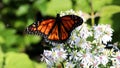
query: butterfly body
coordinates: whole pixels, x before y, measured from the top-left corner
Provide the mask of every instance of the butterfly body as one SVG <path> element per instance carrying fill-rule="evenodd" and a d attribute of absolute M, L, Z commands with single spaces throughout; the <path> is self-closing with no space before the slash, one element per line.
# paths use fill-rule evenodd
<path fill-rule="evenodd" d="M 48 41 L 54 42 L 63 43 L 69 38 L 72 31 L 72 30 L 83 23 L 83 19 L 81 17 L 74 15 L 67 15 L 60 17 L 60 16 L 58 13 L 56 18 L 44 19 L 40 21 L 38 21 L 34 23 L 29 26 L 28 27 L 26 30 L 26 32 L 34 34 L 37 34 L 43 36 L 44 39 Z"/>

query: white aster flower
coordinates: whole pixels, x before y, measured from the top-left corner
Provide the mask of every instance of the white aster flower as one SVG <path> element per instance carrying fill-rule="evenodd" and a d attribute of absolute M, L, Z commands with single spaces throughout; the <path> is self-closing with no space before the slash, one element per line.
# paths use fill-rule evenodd
<path fill-rule="evenodd" d="M 83 23 L 81 28 L 82 29 L 78 31 L 80 31 L 80 36 L 82 39 L 86 39 L 90 36 L 92 36 L 92 31 L 91 33 L 87 25 L 88 24 Z M 77 29 L 76 28 L 76 30 L 77 30 Z"/>
<path fill-rule="evenodd" d="M 73 31 L 71 35 L 70 40 L 69 42 L 71 43 L 69 44 L 73 44 L 79 46 L 81 45 L 83 41 L 85 41 L 88 37 L 92 36 L 92 33 L 87 26 L 87 24 L 83 23 L 82 25 L 78 27 Z"/>
<path fill-rule="evenodd" d="M 53 49 L 51 50 L 44 50 L 44 53 L 43 54 L 45 57 L 46 58 L 50 61 L 56 62 L 56 55 L 57 55 L 55 51 Z"/>
<path fill-rule="evenodd" d="M 42 56 L 42 59 L 41 60 L 46 62 L 48 67 L 52 67 L 54 65 L 54 58 L 52 56 L 52 52 L 47 50 L 44 50 L 44 52 Z M 51 61 L 52 59 L 53 61 Z"/>
<path fill-rule="evenodd" d="M 82 56 L 81 53 L 76 50 L 74 51 L 72 51 L 69 55 L 71 56 L 69 58 L 70 60 L 79 61 L 81 56 Z"/>
<path fill-rule="evenodd" d="M 53 48 L 51 49 L 58 50 L 64 49 L 64 44 L 63 43 L 59 44 L 55 43 L 57 44 L 52 45 L 56 47 Z"/>
<path fill-rule="evenodd" d="M 56 54 L 56 60 L 60 62 L 61 62 L 67 58 L 67 54 L 65 50 L 63 49 L 59 49 L 61 50 L 55 50 Z"/>
<path fill-rule="evenodd" d="M 100 46 L 96 46 L 95 49 L 97 51 L 92 52 L 95 54 L 102 54 L 100 53 L 104 54 L 102 53 L 106 51 L 106 50 L 104 45 L 98 45 Z"/>
<path fill-rule="evenodd" d="M 74 64 L 71 62 L 66 62 L 65 64 L 65 68 L 74 68 L 75 64 Z"/>
<path fill-rule="evenodd" d="M 114 57 L 112 59 L 115 65 L 120 65 L 120 52 L 116 52 L 116 54 L 112 56 Z"/>
<path fill-rule="evenodd" d="M 57 63 L 61 62 L 67 58 L 67 54 L 65 50 L 61 48 L 61 49 L 52 48 L 52 52 L 51 56 L 53 56 L 54 60 L 51 60 L 56 62 L 54 63 L 58 62 Z"/>
<path fill-rule="evenodd" d="M 51 51 L 47 50 L 44 50 L 43 57 L 42 59 L 46 62 L 48 66 L 52 65 L 51 66 L 55 63 L 59 63 L 66 59 L 67 58 L 67 54 L 65 50 L 61 48 L 62 49 L 52 48 Z"/>
<path fill-rule="evenodd" d="M 102 39 L 101 39 L 105 45 L 106 43 L 107 45 L 107 42 L 112 40 L 112 37 L 108 35 L 103 35 Z"/>
<path fill-rule="evenodd" d="M 104 55 L 100 55 L 98 61 L 99 59 L 99 62 L 105 66 L 108 62 L 109 60 L 108 61 L 108 56 Z"/>
<path fill-rule="evenodd" d="M 118 65 L 119 64 L 120 66 L 120 53 L 119 51 L 116 57 L 116 61 Z"/>
<path fill-rule="evenodd" d="M 92 49 L 92 45 L 89 43 L 91 42 L 85 41 L 84 40 L 80 46 L 83 50 L 90 51 L 88 50 Z"/>
<path fill-rule="evenodd" d="M 109 25 L 97 25 L 99 26 L 94 26 L 94 37 L 96 40 L 97 41 L 99 42 L 97 43 L 102 43 L 103 42 L 104 44 L 108 44 L 106 43 L 112 40 L 111 35 L 112 37 L 113 29 L 109 27 L 111 26 Z"/>
<path fill-rule="evenodd" d="M 113 65 L 115 66 L 110 66 L 110 68 L 120 68 L 120 65 Z"/>
<path fill-rule="evenodd" d="M 94 55 L 93 65 L 92 63 L 93 68 L 98 68 L 99 63 L 100 65 L 99 57 Z"/>
<path fill-rule="evenodd" d="M 103 64 L 104 66 L 108 63 L 109 59 L 108 61 L 108 56 L 104 55 L 96 55 L 98 56 L 94 55 L 94 59 L 92 67 L 93 66 L 95 68 L 100 68 L 98 66 L 100 65 L 98 64 Z"/>
<path fill-rule="evenodd" d="M 75 29 L 72 33 L 73 33 L 77 36 L 83 39 L 86 39 L 90 36 L 92 36 L 92 33 L 88 27 L 87 24 L 83 23 L 83 24 Z"/>
<path fill-rule="evenodd" d="M 82 64 L 84 68 L 87 68 L 93 64 L 92 62 L 93 58 L 92 54 L 90 53 L 85 53 L 87 54 L 82 54 L 82 57 L 79 59 L 81 59 L 81 63 L 79 64 Z"/>

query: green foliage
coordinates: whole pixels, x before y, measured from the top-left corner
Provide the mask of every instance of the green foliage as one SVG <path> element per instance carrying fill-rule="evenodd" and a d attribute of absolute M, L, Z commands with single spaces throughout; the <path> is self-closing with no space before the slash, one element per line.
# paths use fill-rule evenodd
<path fill-rule="evenodd" d="M 75 10 L 81 10 L 85 12 L 91 12 L 90 6 L 87 0 L 74 0 L 76 1 L 76 5 L 74 6 Z"/>
<path fill-rule="evenodd" d="M 4 59 L 4 55 L 0 46 L 0 68 L 4 67 L 3 66 Z"/>
<path fill-rule="evenodd" d="M 49 15 L 54 15 L 55 16 L 57 12 L 58 14 L 60 11 L 64 11 L 68 9 L 71 9 L 72 8 L 71 1 L 69 0 L 52 0 L 47 4 L 47 8 L 46 13 Z M 57 6 L 56 7 L 56 5 L 57 5 Z"/>
<path fill-rule="evenodd" d="M 34 62 L 35 66 L 35 68 L 47 68 L 45 63 L 38 63 Z"/>
<path fill-rule="evenodd" d="M 112 0 L 74 0 L 76 3 L 74 7 L 75 7 L 75 10 L 81 10 L 85 12 L 89 12 L 90 14 L 91 10 L 90 3 L 88 2 L 92 1 L 92 4 L 94 11 L 100 11 L 102 7 L 109 5 L 112 3 Z"/>
<path fill-rule="evenodd" d="M 10 0 L 3 0 L 4 5 L 5 4 L 9 4 Z"/>
<path fill-rule="evenodd" d="M 1 21 L 0 23 L 0 30 L 1 32 L 4 28 L 5 30 L 5 27 L 3 23 Z M 5 42 L 4 38 L 0 35 L 0 44 L 6 43 Z"/>
<path fill-rule="evenodd" d="M 28 55 L 24 54 L 25 53 L 21 53 L 11 52 L 3 53 L 1 47 L 0 48 L 0 68 L 46 68 L 46 64 L 44 63 L 39 63 L 33 62 L 29 59 Z"/>
<path fill-rule="evenodd" d="M 93 3 L 93 7 L 94 11 L 100 11 L 103 7 L 108 6 L 112 3 L 112 0 L 94 0 L 92 1 Z"/>
<path fill-rule="evenodd" d="M 19 16 L 21 16 L 27 13 L 29 8 L 29 5 L 27 4 L 23 5 L 21 5 L 16 11 L 16 15 Z"/>
<path fill-rule="evenodd" d="M 35 66 L 34 65 L 27 55 L 25 54 L 20 53 L 8 52 L 5 56 L 5 63 L 4 68 L 34 68 Z"/>
<path fill-rule="evenodd" d="M 34 2 L 33 7 L 34 8 L 37 10 L 41 11 L 42 14 L 46 14 L 45 11 L 46 13 L 48 1 L 46 0 L 38 0 Z"/>
<path fill-rule="evenodd" d="M 30 43 L 36 43 L 40 41 L 41 37 L 39 36 L 32 36 L 29 35 L 24 37 L 25 39 L 24 40 L 26 45 L 30 45 Z"/>
<path fill-rule="evenodd" d="M 120 6 L 117 6 L 113 5 L 111 6 L 107 6 L 102 8 L 100 12 L 101 16 L 100 21 L 100 23 L 104 23 L 104 24 L 108 23 L 112 25 L 113 23 L 113 19 L 111 17 L 114 15 L 112 14 L 119 13 L 120 11 Z"/>
<path fill-rule="evenodd" d="M 14 35 L 16 31 L 14 29 L 11 29 L 3 31 L 0 32 L 2 37 L 6 40 L 4 41 L 8 43 L 5 43 L 5 45 L 9 46 L 14 44 L 17 39 L 15 35 Z M 10 40 L 11 39 L 13 40 Z"/>
<path fill-rule="evenodd" d="M 34 3 L 34 7 L 37 7 L 35 8 L 39 10 L 45 15 L 57 16 L 56 15 L 56 13 L 59 13 L 60 11 L 64 11 L 68 9 L 71 9 L 72 8 L 72 4 L 70 0 L 49 0 L 51 1 L 43 0 L 39 1 L 41 0 L 39 0 Z M 66 3 L 67 3 L 67 4 L 66 5 Z"/>

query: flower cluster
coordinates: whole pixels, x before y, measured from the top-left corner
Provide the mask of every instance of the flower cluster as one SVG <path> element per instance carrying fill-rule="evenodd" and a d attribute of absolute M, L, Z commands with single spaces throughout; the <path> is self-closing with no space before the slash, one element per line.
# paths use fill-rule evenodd
<path fill-rule="evenodd" d="M 99 26 L 95 26 L 94 29 L 95 33 L 94 31 L 94 38 L 97 40 L 95 41 L 102 42 L 105 44 L 107 44 L 107 42 L 112 40 L 112 38 L 111 38 L 113 30 L 110 28 L 110 25 L 97 25 Z"/>
<path fill-rule="evenodd" d="M 119 50 L 116 52 L 114 52 L 114 49 L 110 49 L 110 50 L 105 48 L 108 42 L 112 41 L 112 37 L 113 29 L 109 26 L 111 25 L 102 25 L 104 24 L 98 25 L 90 28 L 86 25 L 88 24 L 83 23 L 83 24 L 75 29 L 71 34 L 70 40 L 65 44 L 54 44 L 54 47 L 49 50 L 44 50 L 42 57 L 43 55 L 42 60 L 46 62 L 48 66 L 48 68 L 56 67 L 63 68 L 61 67 L 68 68 L 99 68 L 103 67 L 112 68 L 119 68 L 120 66 L 120 54 Z M 59 13 L 61 14 L 61 16 L 69 14 L 74 14 L 80 16 L 84 19 L 84 23 L 86 20 L 86 18 L 84 18 L 84 13 L 83 15 L 81 11 L 74 12 L 76 11 L 71 10 L 69 11 Z M 112 46 L 116 47 L 113 45 L 112 45 Z"/>

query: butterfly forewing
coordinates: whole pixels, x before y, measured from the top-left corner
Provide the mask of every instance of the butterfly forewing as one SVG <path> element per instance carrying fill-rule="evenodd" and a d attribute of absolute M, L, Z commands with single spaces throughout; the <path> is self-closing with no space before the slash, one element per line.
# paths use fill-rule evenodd
<path fill-rule="evenodd" d="M 82 18 L 78 16 L 74 15 L 67 15 L 65 16 L 64 16 L 60 19 L 62 19 L 62 24 L 69 34 L 70 33 L 71 33 L 72 30 L 76 27 L 82 24 L 83 22 Z"/>
<path fill-rule="evenodd" d="M 45 20 L 39 23 L 41 24 L 39 25 L 37 30 L 45 35 L 48 35 L 54 24 L 55 20 L 53 19 L 47 19 L 49 20 Z"/>
<path fill-rule="evenodd" d="M 71 18 L 62 18 L 62 22 L 61 23 L 67 31 L 68 33 L 72 27 L 74 23 L 73 19 L 72 21 Z"/>

